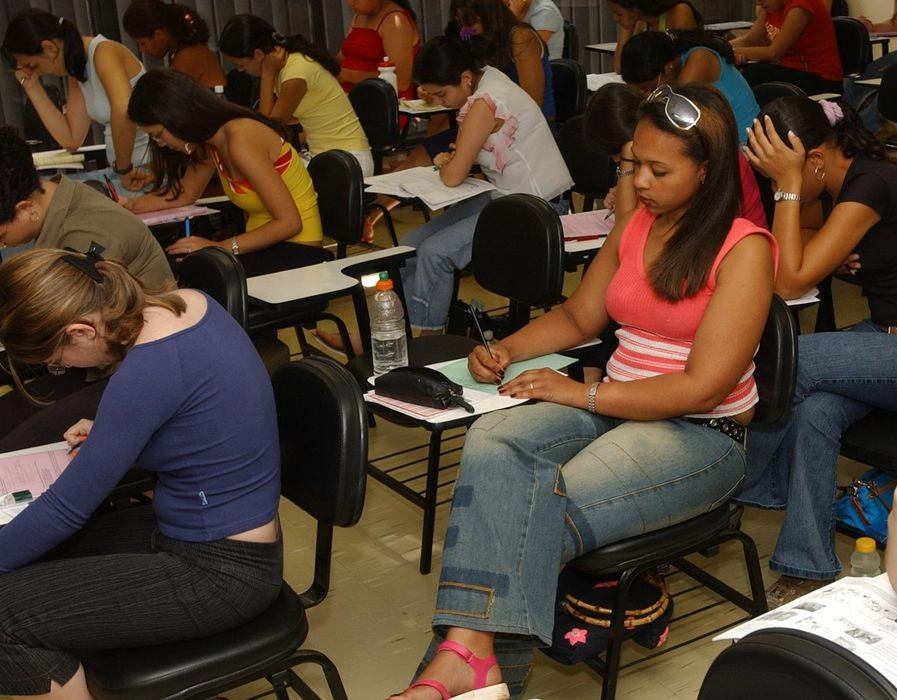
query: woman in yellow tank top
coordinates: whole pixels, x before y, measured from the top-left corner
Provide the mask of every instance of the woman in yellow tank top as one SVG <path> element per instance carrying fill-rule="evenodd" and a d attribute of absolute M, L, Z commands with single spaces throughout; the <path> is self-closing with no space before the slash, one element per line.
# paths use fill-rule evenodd
<path fill-rule="evenodd" d="M 216 170 L 227 198 L 247 214 L 246 230 L 225 241 L 215 241 L 198 236 L 182 237 L 165 249 L 170 255 L 181 256 L 207 246 L 218 246 L 239 255 L 248 276 L 317 263 L 330 257 L 321 247 L 322 231 L 315 190 L 301 158 L 284 138 L 281 125 L 248 109 L 218 98 L 186 75 L 172 70 L 162 69 L 148 72 L 135 86 L 128 108 L 129 117 L 148 133 L 152 142 L 152 169 L 161 187 L 153 192 L 124 202 L 125 206 L 136 213 L 182 206 L 196 202 Z"/>

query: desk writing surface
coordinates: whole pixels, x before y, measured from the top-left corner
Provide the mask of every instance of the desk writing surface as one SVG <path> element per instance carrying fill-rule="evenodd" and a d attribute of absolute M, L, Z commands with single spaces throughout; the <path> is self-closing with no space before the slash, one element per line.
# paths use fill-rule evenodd
<path fill-rule="evenodd" d="M 881 76 L 876 78 L 862 79 L 854 81 L 856 85 L 862 85 L 876 87 L 880 87 L 882 80 Z"/>
<path fill-rule="evenodd" d="M 607 72 L 609 73 L 591 74 L 586 75 L 587 91 L 594 92 L 604 85 L 612 83 L 622 83 L 624 82 L 620 74 L 613 72 Z"/>
<path fill-rule="evenodd" d="M 592 44 L 585 45 L 585 49 L 588 50 L 603 53 L 613 54 L 616 50 L 617 42 L 611 42 Z"/>

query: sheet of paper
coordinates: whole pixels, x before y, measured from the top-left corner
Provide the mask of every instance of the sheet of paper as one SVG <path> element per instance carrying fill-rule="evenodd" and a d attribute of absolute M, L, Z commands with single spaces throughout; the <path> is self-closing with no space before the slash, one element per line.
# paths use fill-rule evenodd
<path fill-rule="evenodd" d="M 886 574 L 875 577 L 845 577 L 774 610 L 732 628 L 715 637 L 714 640 L 738 640 L 753 631 L 770 628 L 785 628 L 801 630 L 824 637 L 842 646 L 868 662 L 885 676 L 892 683 L 897 685 L 897 596 L 891 587 Z"/>
<path fill-rule="evenodd" d="M 434 368 L 445 374 L 448 378 L 464 387 L 491 394 L 498 395 L 498 387 L 477 382 L 467 369 L 467 357 L 444 364 L 434 365 Z M 504 380 L 509 381 L 529 369 L 536 369 L 545 368 L 559 370 L 574 363 L 576 359 L 558 354 L 550 354 L 524 361 L 512 363 L 506 370 Z"/>
<path fill-rule="evenodd" d="M 814 287 L 801 297 L 785 301 L 788 306 L 794 306 L 807 305 L 819 302 L 818 289 Z"/>
<path fill-rule="evenodd" d="M 608 208 L 580 213 L 564 215 L 560 217 L 564 233 L 564 241 L 581 240 L 591 240 L 608 235 L 616 221 L 613 214 Z"/>
<path fill-rule="evenodd" d="M 597 91 L 601 86 L 612 83 L 622 83 L 624 82 L 620 74 L 613 72 L 608 73 L 594 74 L 587 74 L 586 78 L 587 82 L 587 90 L 591 92 Z"/>
<path fill-rule="evenodd" d="M 209 207 L 193 205 L 143 213 L 136 215 L 148 226 L 156 225 L 166 223 L 179 222 L 191 217 L 203 216 L 220 213 L 219 211 Z"/>
<path fill-rule="evenodd" d="M 406 113 L 415 114 L 450 111 L 443 106 L 438 104 L 430 103 L 422 99 L 399 99 L 399 110 Z"/>
<path fill-rule="evenodd" d="M 366 177 L 364 181 L 369 192 L 381 193 L 401 198 L 419 197 L 429 209 L 435 210 L 494 189 L 494 185 L 487 181 L 474 178 L 468 178 L 456 187 L 448 187 L 442 183 L 438 172 L 429 166 L 397 171 L 388 174 Z"/>
<path fill-rule="evenodd" d="M 58 477 L 71 461 L 67 443 L 61 442 L 0 455 L 0 495 L 18 491 L 29 490 L 35 499 L 43 493 Z M 4 508 L 0 507 L 0 524 L 7 523 L 25 507 L 20 505 Z"/>

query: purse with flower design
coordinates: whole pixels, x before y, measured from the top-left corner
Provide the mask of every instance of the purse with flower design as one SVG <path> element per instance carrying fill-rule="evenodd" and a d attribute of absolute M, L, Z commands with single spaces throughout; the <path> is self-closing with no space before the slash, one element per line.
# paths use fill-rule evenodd
<path fill-rule="evenodd" d="M 574 664 L 597 656 L 605 651 L 608 644 L 612 607 L 618 582 L 615 577 L 597 577 L 564 568 L 559 577 L 555 609 L 555 621 L 551 648 L 546 653 L 563 664 Z M 673 611 L 673 602 L 668 592 L 663 578 L 651 572 L 645 572 L 630 586 L 624 636 L 649 649 L 657 648 L 666 640 Z"/>

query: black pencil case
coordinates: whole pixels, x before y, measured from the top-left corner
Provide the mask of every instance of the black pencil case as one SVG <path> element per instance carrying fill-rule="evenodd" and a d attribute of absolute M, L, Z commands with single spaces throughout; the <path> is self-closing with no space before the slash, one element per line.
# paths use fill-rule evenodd
<path fill-rule="evenodd" d="M 377 377 L 375 381 L 375 394 L 405 402 L 429 407 L 446 409 L 455 406 L 463 407 L 470 414 L 475 410 L 463 397 L 463 389 L 461 385 L 452 381 L 439 371 L 426 367 L 399 367 Z"/>

